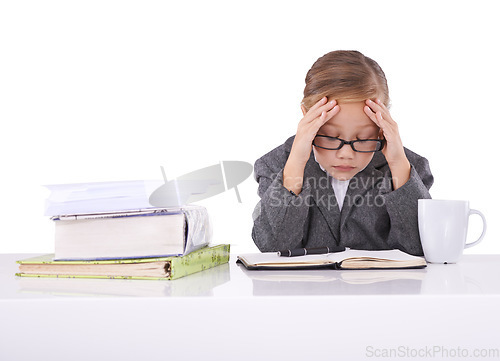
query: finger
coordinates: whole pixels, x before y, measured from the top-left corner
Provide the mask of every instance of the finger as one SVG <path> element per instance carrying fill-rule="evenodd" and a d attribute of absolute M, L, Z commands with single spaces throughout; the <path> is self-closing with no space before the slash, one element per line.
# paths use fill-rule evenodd
<path fill-rule="evenodd" d="M 323 105 L 327 102 L 327 97 L 325 96 L 322 98 L 311 107 L 308 112 L 313 112 Z"/>
<path fill-rule="evenodd" d="M 314 124 L 314 129 L 316 133 L 326 122 L 327 122 L 340 111 L 340 106 L 336 104 L 333 108 L 328 111 L 324 110 L 320 115 L 320 116 L 311 122 L 311 124 Z"/>
<path fill-rule="evenodd" d="M 331 119 L 340 112 L 340 107 L 337 103 L 333 108 L 328 111 L 326 115 L 327 115 L 327 120 L 329 120 Z"/>
<path fill-rule="evenodd" d="M 386 117 L 389 117 L 389 113 L 386 107 L 381 103 L 379 99 L 376 99 L 376 101 L 370 100 L 372 99 L 367 99 L 366 103 L 373 111 L 375 114 L 377 111 L 381 111 Z"/>
<path fill-rule="evenodd" d="M 377 120 L 380 125 L 380 128 L 382 131 L 385 139 L 389 142 L 396 140 L 399 136 L 399 135 L 396 122 L 390 122 L 386 119 L 384 117 L 382 112 L 378 111 L 375 115 Z"/>
<path fill-rule="evenodd" d="M 327 103 L 320 106 L 319 108 L 315 109 L 311 108 L 311 109 L 306 115 L 307 118 L 309 122 L 310 122 L 319 117 L 324 111 L 327 112 L 334 108 L 337 104 L 337 100 L 332 100 Z"/>
<path fill-rule="evenodd" d="M 323 110 L 320 115 L 317 119 L 320 121 L 316 122 L 322 125 L 328 120 L 327 113 L 327 111 L 325 110 Z"/>
<path fill-rule="evenodd" d="M 323 111 L 320 115 L 319 117 L 315 118 L 315 120 L 314 121 L 310 123 L 310 128 L 309 128 L 312 133 L 314 133 L 314 137 L 322 126 L 329 120 L 328 115 L 326 111 Z"/>
<path fill-rule="evenodd" d="M 365 102 L 370 108 L 373 112 L 374 113 L 375 113 L 380 110 L 380 111 L 382 110 L 381 106 L 372 100 L 371 99 L 367 99 Z"/>
<path fill-rule="evenodd" d="M 387 132 L 385 128 L 384 130 L 383 124 L 384 120 L 381 113 L 382 112 L 372 113 L 368 106 L 364 108 L 368 108 L 368 109 L 374 117 L 375 118 L 374 123 L 376 123 L 379 128 L 378 138 L 381 139 L 385 139 L 385 140 L 387 144 L 388 139 L 387 138 Z M 386 154 L 387 148 L 387 146 L 383 146 L 385 147 L 382 150 L 383 154 Z"/>
<path fill-rule="evenodd" d="M 383 129 L 385 124 L 384 123 L 385 120 L 381 111 L 377 111 L 375 114 L 375 116 L 379 124 L 381 124 L 382 131 L 383 130 L 385 129 Z"/>
<path fill-rule="evenodd" d="M 374 101 L 377 103 L 377 104 L 385 110 L 388 111 L 388 109 L 384 103 L 378 98 Z"/>
<path fill-rule="evenodd" d="M 376 113 L 374 113 L 372 109 L 371 109 L 368 105 L 363 108 L 365 113 L 380 129 L 381 127 L 378 118 L 376 117 Z"/>
<path fill-rule="evenodd" d="M 379 124 L 380 124 L 380 127 L 383 131 L 386 137 L 392 138 L 396 132 L 397 130 L 397 124 L 393 121 L 388 120 L 381 111 L 377 111 L 375 115 Z"/>
<path fill-rule="evenodd" d="M 371 100 L 367 101 L 367 104 L 371 105 L 374 112 L 381 111 L 384 118 L 387 122 L 394 125 L 396 123 L 392 118 L 389 111 L 385 105 L 381 100 L 377 98 L 375 102 Z"/>
<path fill-rule="evenodd" d="M 310 108 L 306 111 L 305 112 L 304 116 L 301 120 L 302 123 L 308 123 L 315 119 L 320 113 L 320 111 L 318 114 L 318 109 L 325 104 L 328 100 L 326 96 L 325 96 L 318 101 Z M 303 108 L 303 110 L 305 110 L 304 103 L 300 103 Z"/>

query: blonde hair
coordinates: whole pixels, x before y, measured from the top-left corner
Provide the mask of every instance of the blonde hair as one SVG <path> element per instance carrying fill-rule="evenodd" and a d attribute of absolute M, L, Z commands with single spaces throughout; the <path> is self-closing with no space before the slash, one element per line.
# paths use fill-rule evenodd
<path fill-rule="evenodd" d="M 386 77 L 380 66 L 373 60 L 358 51 L 349 51 L 340 50 L 327 53 L 321 57 L 316 61 L 308 72 L 305 79 L 306 85 L 304 89 L 304 97 L 302 103 L 307 111 L 317 102 L 326 95 L 330 101 L 334 99 L 339 102 L 355 102 L 378 98 L 388 107 L 390 100 Z"/>

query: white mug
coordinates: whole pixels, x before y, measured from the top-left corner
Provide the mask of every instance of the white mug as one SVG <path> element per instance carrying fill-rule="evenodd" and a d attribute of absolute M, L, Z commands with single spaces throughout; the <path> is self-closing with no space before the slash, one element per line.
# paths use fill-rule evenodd
<path fill-rule="evenodd" d="M 469 209 L 469 201 L 453 200 L 418 199 L 418 221 L 420 237 L 423 249 L 424 255 L 427 261 L 433 263 L 456 263 L 460 258 L 464 249 L 478 244 L 484 237 L 486 230 L 486 219 L 482 213 L 473 209 Z M 477 214 L 483 219 L 483 231 L 479 238 L 474 242 L 470 243 L 466 243 L 469 217 L 472 214 Z"/>

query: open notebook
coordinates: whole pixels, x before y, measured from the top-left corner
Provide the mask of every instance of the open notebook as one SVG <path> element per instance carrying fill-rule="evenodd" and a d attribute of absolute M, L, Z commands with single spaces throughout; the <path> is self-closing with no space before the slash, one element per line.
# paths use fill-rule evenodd
<path fill-rule="evenodd" d="M 238 262 L 243 264 L 247 269 L 252 270 L 287 269 L 313 269 L 317 268 L 342 269 L 390 269 L 413 268 L 421 268 L 426 267 L 426 260 L 422 257 L 414 256 L 398 250 L 392 250 L 372 251 L 347 249 L 341 252 L 316 255 L 310 255 L 294 257 L 280 257 L 277 252 L 242 254 L 238 256 Z"/>

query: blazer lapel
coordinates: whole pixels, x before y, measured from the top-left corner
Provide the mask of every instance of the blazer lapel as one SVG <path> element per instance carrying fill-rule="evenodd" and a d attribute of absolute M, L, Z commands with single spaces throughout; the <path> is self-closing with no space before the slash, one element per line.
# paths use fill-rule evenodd
<path fill-rule="evenodd" d="M 305 170 L 304 174 L 308 176 L 304 181 L 310 185 L 311 189 L 311 197 L 324 217 L 337 244 L 339 244 L 340 238 L 340 212 L 334 192 L 331 183 L 331 179 L 329 175 L 320 168 L 314 158 L 313 154 L 306 164 Z"/>
<path fill-rule="evenodd" d="M 373 163 L 370 163 L 365 169 L 357 174 L 351 179 L 345 198 L 340 218 L 340 228 L 343 228 L 350 215 L 356 206 L 369 202 L 374 203 L 374 199 L 366 197 L 366 194 L 371 190 L 377 186 L 381 188 L 380 190 L 385 193 L 386 184 L 383 172 L 375 168 Z M 382 182 L 384 184 L 377 185 Z"/>

